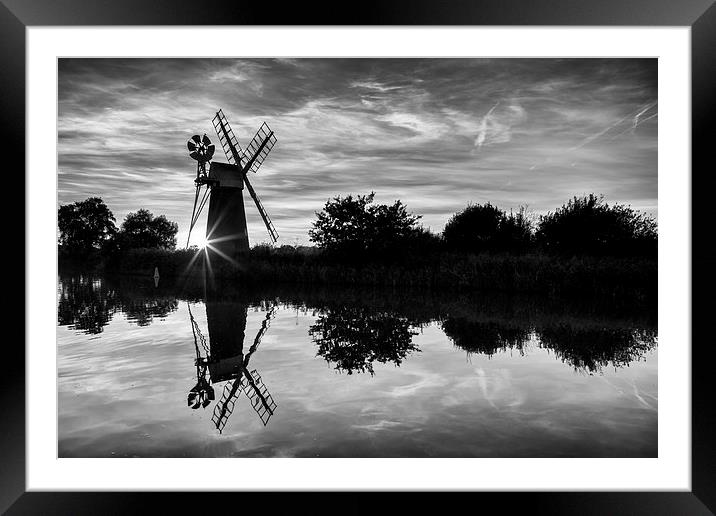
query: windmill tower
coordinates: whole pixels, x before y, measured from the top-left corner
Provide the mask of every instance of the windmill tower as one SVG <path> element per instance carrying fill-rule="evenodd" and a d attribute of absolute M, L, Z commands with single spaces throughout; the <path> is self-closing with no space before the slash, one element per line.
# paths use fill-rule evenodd
<path fill-rule="evenodd" d="M 242 150 L 223 112 L 219 110 L 214 117 L 212 123 L 229 163 L 211 161 L 215 147 L 205 135 L 201 138 L 197 135 L 193 136 L 187 144 L 191 157 L 198 162 L 195 183 L 196 191 L 189 236 L 208 199 L 209 205 L 206 233 L 209 250 L 214 252 L 224 259 L 236 264 L 242 253 L 248 251 L 249 245 L 243 196 L 244 185 L 254 202 L 267 229 L 272 243 L 276 242 L 279 235 L 249 180 L 248 172 L 256 173 L 274 146 L 277 140 L 267 124 L 263 123 L 245 150 Z M 209 170 L 205 167 L 209 162 Z"/>

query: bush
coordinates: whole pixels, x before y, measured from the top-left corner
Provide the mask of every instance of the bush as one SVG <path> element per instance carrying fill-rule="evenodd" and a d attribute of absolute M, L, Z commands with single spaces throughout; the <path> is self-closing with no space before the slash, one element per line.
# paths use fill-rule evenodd
<path fill-rule="evenodd" d="M 420 217 L 409 213 L 406 206 L 399 200 L 390 205 L 373 204 L 375 192 L 368 195 L 348 196 L 343 198 L 337 197 L 328 201 L 321 212 L 316 212 L 317 218 L 309 232 L 310 240 L 332 255 L 352 260 L 359 259 L 381 259 L 393 257 L 402 253 L 411 240 L 426 239 L 426 230 L 416 225 Z"/>
<path fill-rule="evenodd" d="M 545 251 L 564 255 L 657 256 L 657 225 L 654 219 L 627 206 L 617 204 L 610 206 L 604 200 L 603 196 L 590 195 L 582 197 L 575 197 L 556 211 L 541 217 L 536 236 L 539 245 Z"/>
<path fill-rule="evenodd" d="M 106 249 L 108 243 L 116 232 L 115 217 L 100 197 L 92 197 L 82 201 L 60 206 L 58 210 L 59 248 L 60 254 L 71 258 L 86 259 Z"/>
<path fill-rule="evenodd" d="M 508 214 L 488 202 L 483 205 L 468 205 L 464 210 L 453 215 L 447 223 L 443 232 L 443 238 L 446 248 L 450 250 L 475 253 L 490 252 L 506 252 L 516 254 L 522 254 L 528 251 L 532 240 L 532 229 L 523 207 L 515 214 Z"/>
<path fill-rule="evenodd" d="M 154 217 L 152 213 L 145 209 L 140 209 L 136 212 L 129 213 L 124 220 L 116 237 L 116 245 L 120 250 L 135 249 L 176 249 L 176 235 L 178 231 L 178 223 L 169 220 L 163 215 Z"/>

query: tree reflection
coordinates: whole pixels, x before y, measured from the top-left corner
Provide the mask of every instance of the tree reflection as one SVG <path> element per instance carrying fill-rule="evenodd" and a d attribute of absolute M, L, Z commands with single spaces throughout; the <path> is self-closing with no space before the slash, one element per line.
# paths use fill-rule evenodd
<path fill-rule="evenodd" d="M 148 326 L 156 317 L 163 318 L 177 309 L 178 305 L 176 296 L 164 294 L 140 280 L 132 284 L 123 284 L 121 289 L 110 281 L 86 276 L 74 276 L 60 278 L 58 293 L 58 324 L 89 334 L 100 334 L 117 312 L 124 312 L 128 320 L 140 326 Z"/>
<path fill-rule="evenodd" d="M 455 345 L 471 353 L 483 354 L 490 357 L 500 351 L 517 350 L 523 355 L 527 344 L 533 337 L 539 347 L 553 351 L 561 361 L 570 365 L 576 370 L 587 373 L 600 372 L 605 366 L 622 367 L 642 358 L 656 346 L 657 334 L 656 329 L 638 329 L 627 327 L 616 327 L 612 328 L 575 322 L 548 325 L 537 327 L 527 321 L 514 320 L 510 322 L 474 320 L 466 317 L 456 318 L 448 317 L 442 323 L 442 329 Z"/>
<path fill-rule="evenodd" d="M 310 327 L 309 333 L 318 346 L 317 354 L 323 357 L 327 362 L 335 364 L 335 369 L 350 374 L 354 372 L 374 374 L 373 362 L 386 363 L 391 362 L 399 366 L 403 359 L 412 352 L 420 350 L 412 342 L 412 337 L 417 334 L 408 318 L 389 312 L 372 310 L 366 307 L 342 306 L 319 314 L 315 324 Z"/>
<path fill-rule="evenodd" d="M 160 318 L 164 318 L 172 312 L 177 310 L 178 304 L 176 297 L 159 297 L 157 298 L 137 298 L 123 299 L 122 309 L 126 315 L 128 320 L 133 322 L 140 326 L 149 326 L 155 317 Z"/>
<path fill-rule="evenodd" d="M 526 328 L 510 326 L 494 321 L 473 321 L 466 318 L 446 318 L 442 323 L 443 332 L 452 340 L 454 344 L 470 353 L 478 353 L 493 356 L 496 352 L 508 349 L 517 349 L 522 353 L 526 342 L 531 334 L 531 330 Z"/>
<path fill-rule="evenodd" d="M 103 281 L 84 276 L 79 276 L 68 278 L 63 278 L 59 283 L 58 316 L 59 325 L 69 326 L 73 329 L 89 334 L 97 334 L 102 332 L 104 326 L 108 324 L 117 310 L 119 302 L 116 290 L 109 288 Z"/>
<path fill-rule="evenodd" d="M 578 370 L 590 373 L 598 372 L 610 365 L 614 367 L 622 367 L 627 366 L 632 362 L 640 359 L 656 346 L 656 330 L 642 330 L 627 328 L 583 328 L 566 325 L 561 325 L 553 327 L 539 329 L 541 346 L 553 350 L 558 358 Z"/>

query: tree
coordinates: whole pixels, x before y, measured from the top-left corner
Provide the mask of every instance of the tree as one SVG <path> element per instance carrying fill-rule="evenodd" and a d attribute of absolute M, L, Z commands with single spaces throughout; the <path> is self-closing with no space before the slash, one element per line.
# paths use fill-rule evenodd
<path fill-rule="evenodd" d="M 508 214 L 488 202 L 483 205 L 469 205 L 463 210 L 453 215 L 448 221 L 443 232 L 443 239 L 447 248 L 458 251 L 478 253 L 483 252 L 504 252 L 523 253 L 528 250 L 532 237 L 531 225 L 525 213 L 525 209 L 521 208 L 516 214 Z"/>
<path fill-rule="evenodd" d="M 505 216 L 501 222 L 500 231 L 500 240 L 501 244 L 506 251 L 517 254 L 523 254 L 529 251 L 533 243 L 534 238 L 533 225 L 527 214 L 526 208 L 522 205 L 516 213 L 511 212 Z"/>
<path fill-rule="evenodd" d="M 309 239 L 323 249 L 346 256 L 364 256 L 368 254 L 378 256 L 398 248 L 411 238 L 425 232 L 416 225 L 420 217 L 409 213 L 406 206 L 398 200 L 391 205 L 373 204 L 375 193 L 371 191 L 369 195 L 348 196 L 343 198 L 337 197 L 326 202 L 323 210 L 316 213 L 317 219 L 309 233 Z"/>
<path fill-rule="evenodd" d="M 367 372 L 374 376 L 373 363 L 394 363 L 397 367 L 411 353 L 420 350 L 411 340 L 418 333 L 407 318 L 394 313 L 362 307 L 341 306 L 321 314 L 309 330 L 309 334 L 318 346 L 317 355 L 323 357 L 326 361 L 335 365 L 335 369 L 349 374 Z"/>
<path fill-rule="evenodd" d="M 657 225 L 654 219 L 627 206 L 618 204 L 609 206 L 602 196 L 590 194 L 582 197 L 575 197 L 560 208 L 541 217 L 536 236 L 541 247 L 549 252 L 567 255 L 657 255 Z"/>
<path fill-rule="evenodd" d="M 145 209 L 141 209 L 136 212 L 127 215 L 121 225 L 118 237 L 118 241 L 120 249 L 143 248 L 149 248 L 172 249 L 176 248 L 176 235 L 178 231 L 178 223 L 170 221 L 163 215 L 154 217 L 152 213 Z"/>
<path fill-rule="evenodd" d="M 514 349 L 523 354 L 525 346 L 529 341 L 532 330 L 529 326 L 522 324 L 517 320 L 510 323 L 502 323 L 498 321 L 491 321 L 473 320 L 463 317 L 454 317 L 448 316 L 442 321 L 441 326 L 446 336 L 457 346 L 470 353 L 480 353 L 491 357 L 499 351 Z"/>
<path fill-rule="evenodd" d="M 92 197 L 85 200 L 59 206 L 58 213 L 59 244 L 71 255 L 77 257 L 86 256 L 95 251 L 101 250 L 104 246 L 116 232 L 115 217 L 100 197 Z"/>

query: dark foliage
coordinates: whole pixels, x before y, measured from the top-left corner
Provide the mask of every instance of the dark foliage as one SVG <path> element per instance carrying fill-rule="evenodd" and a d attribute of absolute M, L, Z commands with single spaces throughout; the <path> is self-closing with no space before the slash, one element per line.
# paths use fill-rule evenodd
<path fill-rule="evenodd" d="M 141 275 L 149 277 L 153 276 L 156 267 L 161 277 L 171 277 L 183 275 L 190 271 L 190 264 L 199 267 L 203 262 L 204 254 L 195 247 L 175 250 L 142 248 L 136 249 L 128 249 L 116 254 L 109 260 L 108 269 L 115 270 L 122 273 Z"/>
<path fill-rule="evenodd" d="M 311 231 L 311 238 L 320 246 L 259 245 L 250 250 L 238 268 L 226 260 L 212 260 L 211 270 L 213 277 L 258 284 L 267 281 L 308 285 L 384 286 L 469 291 L 487 290 L 506 292 L 544 293 L 601 299 L 616 305 L 649 305 L 657 298 L 656 222 L 623 206 L 608 206 L 594 196 L 574 200 L 541 220 L 538 232 L 539 246 L 535 248 L 530 222 L 523 211 L 508 214 L 491 205 L 471 206 L 452 217 L 446 228 L 444 239 L 417 224 L 419 217 L 409 213 L 399 200 L 392 205 L 374 205 L 372 193 L 366 196 L 335 198 L 327 203 Z M 196 248 L 173 250 L 177 225 L 144 210 L 128 216 L 117 238 L 103 241 L 102 262 L 74 258 L 60 252 L 61 268 L 86 272 L 98 269 L 151 277 L 157 267 L 161 277 L 204 277 L 206 253 Z M 574 242 L 600 245 L 580 245 L 578 253 L 562 244 L 570 233 Z M 617 229 L 603 232 L 607 237 L 595 239 L 593 227 Z M 126 237 L 126 243 L 108 252 L 110 242 L 116 243 Z M 151 224 L 161 220 L 159 237 Z M 161 246 L 135 248 L 130 245 Z"/>
<path fill-rule="evenodd" d="M 63 278 L 60 282 L 58 305 L 58 321 L 60 325 L 66 325 L 78 331 L 90 334 L 100 334 L 118 309 L 119 301 L 117 292 L 109 287 L 103 281 L 96 281 L 85 276 Z"/>
<path fill-rule="evenodd" d="M 399 253 L 412 244 L 411 240 L 417 241 L 426 239 L 426 231 L 416 225 L 421 216 L 410 214 L 399 199 L 391 205 L 373 204 L 375 193 L 366 195 L 337 197 L 326 202 L 323 210 L 316 213 L 317 219 L 309 233 L 310 240 L 332 255 L 351 259 L 379 259 Z"/>
<path fill-rule="evenodd" d="M 657 256 L 657 225 L 654 219 L 627 206 L 617 204 L 609 206 L 602 196 L 590 194 L 583 197 L 575 197 L 560 208 L 541 218 L 535 237 L 541 248 L 548 252 L 565 255 L 622 256 Z"/>
<path fill-rule="evenodd" d="M 503 351 L 507 349 L 515 349 L 522 353 L 524 345 L 529 338 L 531 330 L 528 326 L 510 325 L 504 324 L 498 321 L 477 321 L 461 317 L 448 317 L 442 323 L 442 329 L 455 345 L 465 350 L 469 353 L 480 353 L 488 356 L 492 356 L 499 351 Z"/>
<path fill-rule="evenodd" d="M 656 330 L 650 330 L 627 328 L 582 328 L 570 325 L 558 325 L 538 330 L 541 346 L 554 350 L 557 357 L 573 366 L 576 370 L 591 373 L 600 372 L 604 367 L 611 366 L 616 368 L 628 366 L 631 362 L 641 359 L 645 354 L 656 346 Z"/>
<path fill-rule="evenodd" d="M 593 299 L 581 307 L 571 298 L 471 294 L 457 295 L 453 292 L 427 294 L 424 289 L 343 289 L 312 287 L 295 290 L 295 286 L 264 283 L 257 290 L 232 281 L 218 287 L 219 296 L 211 303 L 233 307 L 224 312 L 224 324 L 232 328 L 236 325 L 237 306 L 259 306 L 268 299 L 279 299 L 288 306 L 314 311 L 319 316 L 309 332 L 317 345 L 317 353 L 340 372 L 374 374 L 375 363 L 399 365 L 419 348 L 412 340 L 420 327 L 438 320 L 445 333 L 455 344 L 471 355 L 477 354 L 489 357 L 501 352 L 529 353 L 533 345 L 551 350 L 556 358 L 585 374 L 598 373 L 608 367 L 621 368 L 640 360 L 657 345 L 656 309 L 634 308 L 617 309 L 610 303 L 598 307 Z M 73 275 L 60 277 L 59 324 L 90 334 L 101 333 L 117 312 L 124 312 L 129 323 L 143 326 L 176 310 L 180 299 L 206 299 L 206 286 L 202 280 L 187 290 L 187 282 L 162 279 L 158 288 L 150 278 L 125 277 L 99 278 Z"/>
<path fill-rule="evenodd" d="M 155 318 L 163 319 L 178 308 L 178 302 L 176 298 L 164 297 L 148 297 L 143 297 L 122 299 L 122 308 L 127 317 L 128 321 L 136 323 L 139 326 L 147 326 L 151 324 Z"/>
<path fill-rule="evenodd" d="M 116 234 L 115 217 L 100 197 L 92 197 L 85 200 L 59 206 L 58 213 L 59 242 L 63 253 L 76 258 L 84 258 L 103 249 L 107 243 Z"/>
<path fill-rule="evenodd" d="M 125 312 L 128 322 L 147 327 L 155 318 L 163 318 L 178 308 L 178 302 L 175 296 L 161 292 L 156 289 L 119 288 L 111 282 L 88 276 L 63 276 L 60 280 L 60 291 L 58 303 L 58 320 L 59 324 L 84 333 L 101 334 L 117 312 Z"/>
<path fill-rule="evenodd" d="M 443 239 L 447 249 L 460 252 L 482 253 L 487 252 L 505 252 L 517 254 L 522 254 L 528 251 L 532 240 L 532 228 L 523 208 L 517 212 L 508 214 L 488 202 L 483 205 L 470 205 L 450 218 L 443 232 Z"/>
<path fill-rule="evenodd" d="M 163 215 L 154 217 L 152 213 L 145 209 L 141 209 L 136 212 L 128 214 L 123 222 L 117 235 L 117 247 L 121 250 L 145 248 L 143 249 L 174 249 L 176 245 L 176 235 L 178 231 L 178 223 L 169 220 Z"/>
<path fill-rule="evenodd" d="M 319 316 L 315 324 L 310 328 L 309 333 L 318 346 L 318 355 L 335 364 L 335 369 L 351 374 L 355 372 L 367 372 L 374 375 L 373 362 L 383 363 L 392 362 L 398 366 L 406 356 L 414 351 L 419 351 L 412 341 L 412 337 L 418 333 L 412 328 L 409 320 L 396 314 L 374 310 L 364 307 L 342 306 L 327 311 Z"/>

